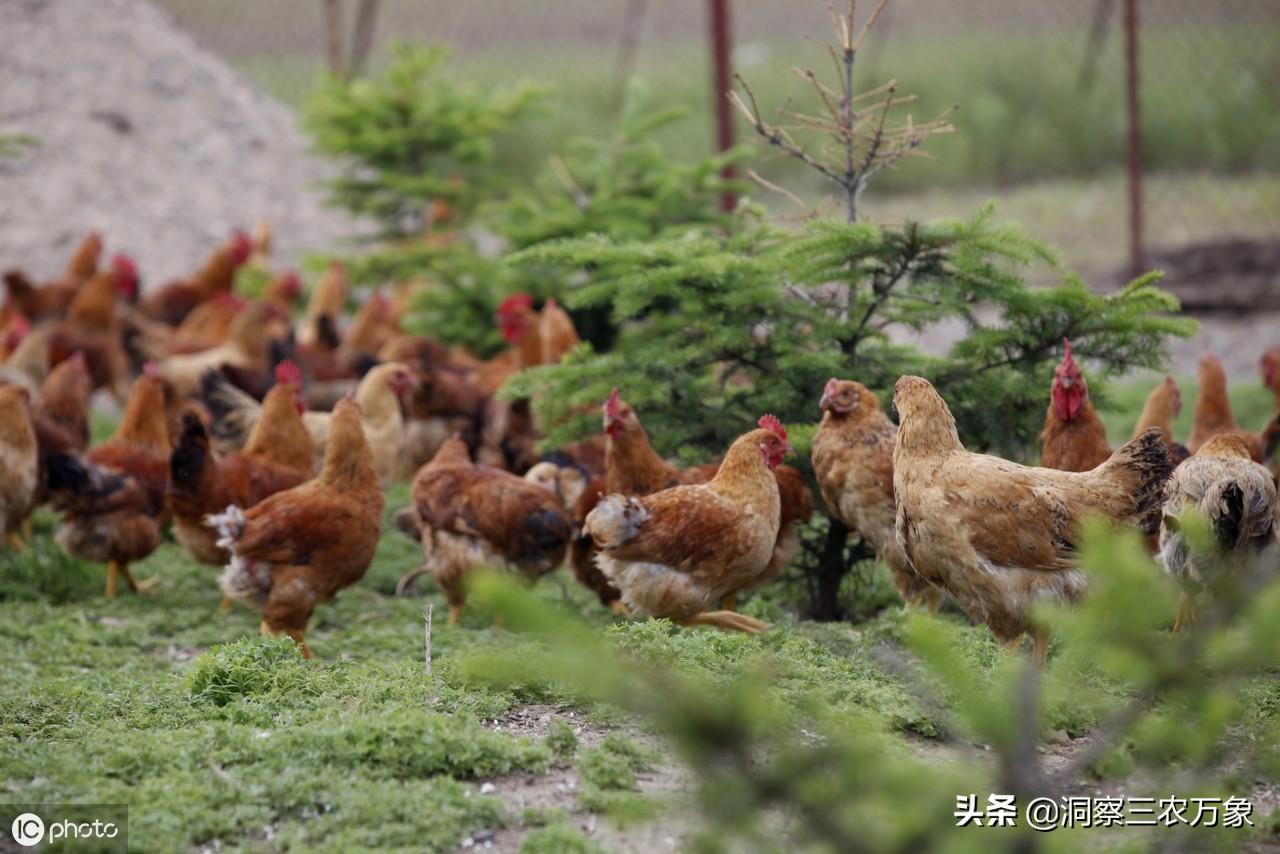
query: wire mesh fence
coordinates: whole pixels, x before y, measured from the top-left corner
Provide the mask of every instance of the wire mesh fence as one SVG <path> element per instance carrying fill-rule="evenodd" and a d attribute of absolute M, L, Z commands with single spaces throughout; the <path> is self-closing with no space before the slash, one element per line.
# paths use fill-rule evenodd
<path fill-rule="evenodd" d="M 1020 0 L 915 0 L 889 3 L 856 72 L 866 89 L 892 77 L 920 97 L 921 116 L 956 102 L 956 134 L 935 146 L 936 161 L 899 170 L 878 185 L 867 208 L 873 217 L 963 215 L 988 196 L 1060 247 L 1067 260 L 1091 276 L 1110 277 L 1127 265 L 1123 0 L 1082 0 L 1076 3 L 1027 3 Z M 1146 242 L 1153 259 L 1169 259 L 1171 251 L 1234 240 L 1275 242 L 1280 236 L 1280 40 L 1280 4 L 1272 0 L 1139 0 L 1139 66 Z M 647 80 L 651 99 L 687 105 L 692 118 L 669 139 L 675 154 L 701 154 L 713 141 L 706 4 L 687 0 L 546 0 L 532 4 L 497 0 L 380 0 L 372 33 L 372 64 L 393 39 L 442 40 L 458 47 L 457 70 L 482 84 L 525 76 L 553 83 L 562 101 L 530 148 L 543 157 L 569 133 L 607 132 L 623 82 L 633 74 Z M 160 0 L 184 26 L 287 103 L 302 104 L 327 62 L 326 8 L 341 7 L 345 34 L 350 39 L 362 1 Z M 778 108 L 804 91 L 792 74 L 792 66 L 829 64 L 821 46 L 829 37 L 828 11 L 822 0 L 756 0 L 732 4 L 733 62 L 766 102 Z M 762 150 L 765 176 L 787 183 L 787 165 Z M 863 0 L 860 16 L 876 4 Z"/>

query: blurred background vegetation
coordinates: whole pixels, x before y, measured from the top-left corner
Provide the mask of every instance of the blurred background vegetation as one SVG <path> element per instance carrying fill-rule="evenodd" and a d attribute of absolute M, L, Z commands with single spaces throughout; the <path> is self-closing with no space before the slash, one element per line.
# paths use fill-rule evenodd
<path fill-rule="evenodd" d="M 957 133 L 930 146 L 937 159 L 885 174 L 867 200 L 866 211 L 876 221 L 968 215 L 983 199 L 999 194 L 1002 214 L 1029 224 L 1091 282 L 1118 285 L 1125 260 L 1124 97 L 1122 4 L 1113 0 L 1053 4 L 997 0 L 918 0 L 889 6 L 856 72 L 862 88 L 894 76 L 902 91 L 920 93 L 917 116 L 929 118 L 954 103 Z M 643 77 L 652 106 L 684 106 L 690 118 L 663 129 L 657 140 L 676 158 L 688 161 L 707 154 L 714 136 L 705 4 L 660 0 L 551 0 L 534 4 L 429 0 L 381 0 L 370 63 L 379 66 L 392 39 L 441 40 L 458 48 L 447 72 L 484 88 L 532 78 L 557 93 L 498 153 L 503 167 L 528 178 L 573 135 L 606 138 L 615 129 L 630 73 Z M 1280 7 L 1268 0 L 1164 0 L 1140 4 L 1142 121 L 1147 178 L 1147 233 L 1151 252 L 1228 238 L 1275 237 L 1280 214 L 1280 65 L 1273 47 L 1280 35 Z M 325 64 L 325 21 L 322 2 L 260 3 L 253 0 L 161 0 L 182 25 L 289 105 L 301 105 L 318 84 Z M 762 104 L 803 106 L 811 95 L 792 67 L 824 61 L 818 45 L 802 46 L 802 39 L 827 40 L 829 25 L 823 3 L 758 0 L 733 5 L 734 68 L 750 78 Z M 761 174 L 815 201 L 824 190 L 794 162 L 764 152 L 751 163 Z M 788 213 L 786 200 L 765 199 Z"/>

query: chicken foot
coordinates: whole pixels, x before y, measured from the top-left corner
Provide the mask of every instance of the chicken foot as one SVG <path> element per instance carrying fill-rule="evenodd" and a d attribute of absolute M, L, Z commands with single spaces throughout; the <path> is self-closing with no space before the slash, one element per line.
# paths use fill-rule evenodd
<path fill-rule="evenodd" d="M 1178 633 L 1185 627 L 1194 627 L 1198 621 L 1198 616 L 1193 594 L 1184 591 L 1180 596 L 1175 621 L 1172 628 L 1173 633 Z"/>
<path fill-rule="evenodd" d="M 749 634 L 759 634 L 769 627 L 767 623 L 731 611 L 721 610 L 700 613 L 682 622 L 684 626 L 708 625 L 726 631 L 739 631 Z"/>
<path fill-rule="evenodd" d="M 297 646 L 304 659 L 312 659 L 314 655 L 305 641 L 305 630 L 301 629 L 287 629 L 279 630 L 273 629 L 264 619 L 260 624 L 260 634 L 264 636 L 283 634 L 291 638 Z"/>
<path fill-rule="evenodd" d="M 116 597 L 117 579 L 122 577 L 132 592 L 138 594 L 146 592 L 153 588 L 160 581 L 157 575 L 139 582 L 134 579 L 126 563 L 115 561 L 109 561 L 107 565 L 107 574 L 105 592 L 105 597 L 109 599 Z"/>
<path fill-rule="evenodd" d="M 20 553 L 26 551 L 27 545 L 19 536 L 17 532 L 12 530 L 5 533 L 5 543 L 13 550 Z"/>

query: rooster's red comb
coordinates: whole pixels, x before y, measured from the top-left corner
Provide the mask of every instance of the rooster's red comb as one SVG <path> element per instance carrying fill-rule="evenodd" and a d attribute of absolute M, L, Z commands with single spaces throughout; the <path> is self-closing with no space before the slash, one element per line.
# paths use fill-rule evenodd
<path fill-rule="evenodd" d="M 771 432 L 783 441 L 787 441 L 787 431 L 779 419 L 774 414 L 765 414 L 758 420 L 758 427 L 767 430 Z"/>
<path fill-rule="evenodd" d="M 296 363 L 286 358 L 277 365 L 274 372 L 277 384 L 300 384 L 302 379 L 302 375 L 300 370 Z"/>
<path fill-rule="evenodd" d="M 533 304 L 533 298 L 530 294 L 523 292 L 518 292 L 507 297 L 500 303 L 497 309 L 497 315 L 504 316 L 523 310 L 531 309 Z"/>
<path fill-rule="evenodd" d="M 144 376 L 155 378 L 155 377 L 159 377 L 160 373 L 157 363 L 154 361 L 148 361 L 143 368 L 143 372 Z"/>
<path fill-rule="evenodd" d="M 835 393 L 838 382 L 837 378 L 833 377 L 826 382 L 823 393 L 824 396 L 829 396 Z"/>
<path fill-rule="evenodd" d="M 611 418 L 618 416 L 620 404 L 620 396 L 618 387 L 614 387 L 603 406 L 603 410 L 605 415 Z"/>

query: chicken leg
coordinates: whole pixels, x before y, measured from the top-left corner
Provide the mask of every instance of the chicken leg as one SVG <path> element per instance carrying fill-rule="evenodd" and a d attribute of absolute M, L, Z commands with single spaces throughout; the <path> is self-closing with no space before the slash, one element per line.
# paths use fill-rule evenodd
<path fill-rule="evenodd" d="M 291 638 L 297 646 L 304 659 L 312 659 L 314 656 L 309 647 L 305 641 L 305 630 L 301 629 L 285 629 L 278 631 L 272 628 L 265 619 L 260 624 L 260 634 L 264 636 L 269 636 L 283 634 Z"/>
<path fill-rule="evenodd" d="M 140 594 L 150 591 L 159 581 L 159 577 L 154 575 L 141 581 L 136 581 L 133 577 L 130 571 L 127 563 L 121 562 L 116 563 L 119 575 L 122 576 L 132 592 L 136 594 Z"/>
<path fill-rule="evenodd" d="M 767 623 L 730 611 L 721 610 L 700 613 L 684 621 L 682 625 L 686 626 L 709 625 L 725 631 L 739 631 L 750 634 L 759 634 L 769 627 Z"/>
<path fill-rule="evenodd" d="M 612 611 L 617 615 L 623 617 L 631 617 L 633 612 L 622 600 L 618 599 L 611 602 L 609 606 Z"/>
<path fill-rule="evenodd" d="M 1198 617 L 1193 594 L 1184 591 L 1180 596 L 1175 621 L 1171 631 L 1179 633 L 1184 627 L 1195 626 L 1198 621 Z"/>
<path fill-rule="evenodd" d="M 6 532 L 5 537 L 5 541 L 8 546 L 16 552 L 20 553 L 25 551 L 26 545 L 16 531 L 11 530 Z"/>
<path fill-rule="evenodd" d="M 727 594 L 723 597 L 720 604 L 722 610 L 732 612 L 736 611 L 736 591 Z"/>

